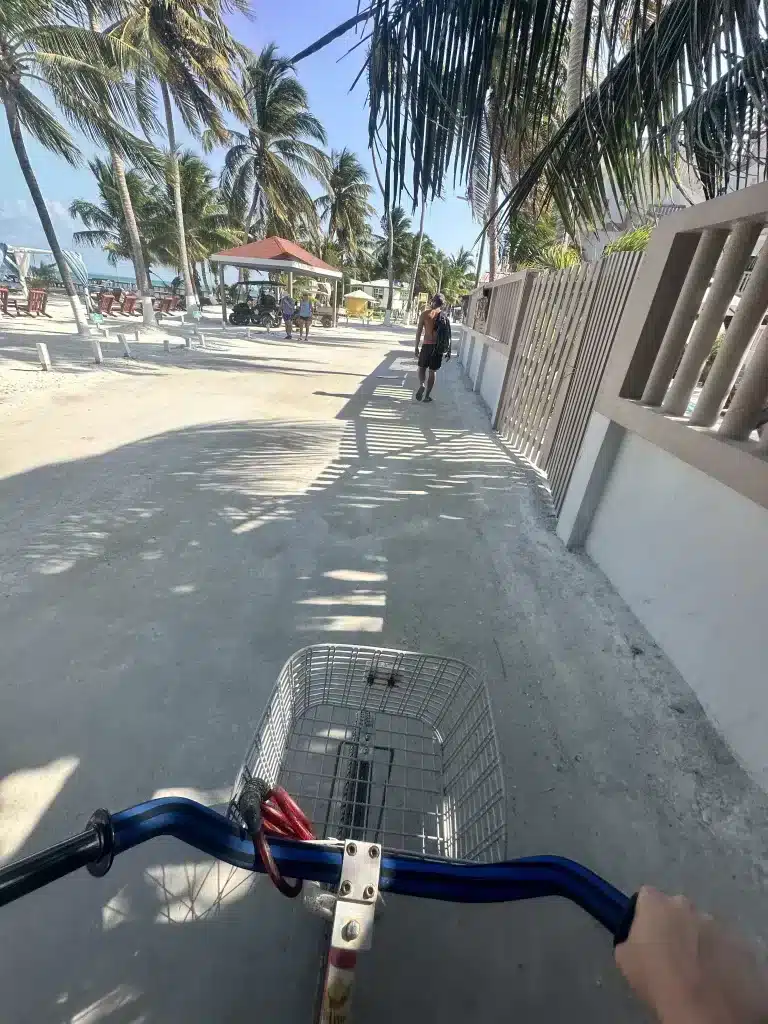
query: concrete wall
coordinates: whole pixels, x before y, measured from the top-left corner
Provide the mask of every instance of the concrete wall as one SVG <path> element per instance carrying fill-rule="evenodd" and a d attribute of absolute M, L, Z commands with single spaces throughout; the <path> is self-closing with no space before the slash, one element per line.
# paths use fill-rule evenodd
<path fill-rule="evenodd" d="M 626 433 L 587 532 L 585 548 L 684 676 L 745 766 L 768 788 L 768 743 L 765 736 L 768 717 L 768 620 L 765 613 L 768 588 L 768 511 L 720 482 L 633 433 Z"/>

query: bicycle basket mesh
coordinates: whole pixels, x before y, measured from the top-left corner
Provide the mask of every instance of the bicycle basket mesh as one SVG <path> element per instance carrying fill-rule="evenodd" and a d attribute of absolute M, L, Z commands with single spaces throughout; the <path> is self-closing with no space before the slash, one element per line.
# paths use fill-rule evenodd
<path fill-rule="evenodd" d="M 282 670 L 234 788 L 230 812 L 237 819 L 236 802 L 245 779 L 255 777 L 286 787 L 312 821 L 318 836 L 378 842 L 390 850 L 484 862 L 502 859 L 506 849 L 504 785 L 486 685 L 461 661 L 412 652 L 348 646 L 318 645 L 294 653 Z"/>

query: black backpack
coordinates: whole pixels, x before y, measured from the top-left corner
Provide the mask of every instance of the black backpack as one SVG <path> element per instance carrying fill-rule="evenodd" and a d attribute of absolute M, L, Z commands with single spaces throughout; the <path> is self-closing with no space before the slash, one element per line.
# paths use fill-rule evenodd
<path fill-rule="evenodd" d="M 445 310 L 441 310 L 436 318 L 435 327 L 435 338 L 436 354 L 443 356 L 450 354 L 451 346 L 451 329 L 450 320 L 448 314 Z"/>

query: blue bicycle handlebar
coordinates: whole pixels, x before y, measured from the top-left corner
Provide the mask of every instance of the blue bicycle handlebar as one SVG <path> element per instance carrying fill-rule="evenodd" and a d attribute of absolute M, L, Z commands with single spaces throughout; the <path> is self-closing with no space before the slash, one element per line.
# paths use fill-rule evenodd
<path fill-rule="evenodd" d="M 463 903 L 505 902 L 549 896 L 563 896 L 583 908 L 619 941 L 626 937 L 633 909 L 632 900 L 599 876 L 574 861 L 554 856 L 531 857 L 495 864 L 474 864 L 383 852 L 379 888 L 392 893 Z M 254 853 L 253 843 L 245 830 L 234 821 L 192 800 L 172 797 L 148 801 L 107 817 L 108 828 L 96 819 L 82 835 L 0 871 L 0 906 L 86 864 L 94 874 L 104 873 L 116 855 L 160 835 L 170 835 L 208 855 L 238 867 L 264 872 L 264 866 Z M 278 868 L 285 877 L 337 884 L 341 872 L 342 852 L 329 846 L 271 837 L 269 845 Z M 94 835 L 103 840 L 94 844 Z"/>

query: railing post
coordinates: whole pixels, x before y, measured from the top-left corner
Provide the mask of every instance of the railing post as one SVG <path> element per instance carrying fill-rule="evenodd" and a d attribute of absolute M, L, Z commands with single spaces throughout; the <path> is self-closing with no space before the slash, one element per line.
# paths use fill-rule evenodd
<path fill-rule="evenodd" d="M 744 376 L 720 427 L 719 435 L 736 440 L 744 440 L 748 439 L 768 398 L 768 330 L 763 328 L 758 342 L 752 354 Z"/>
<path fill-rule="evenodd" d="M 641 399 L 644 404 L 659 406 L 663 400 L 679 359 L 683 351 L 711 277 L 728 236 L 728 230 L 711 229 L 702 233 L 686 278 Z"/>
<path fill-rule="evenodd" d="M 724 317 L 760 234 L 761 225 L 749 222 L 738 225 L 731 233 L 715 271 L 711 287 L 702 307 L 679 366 L 661 407 L 663 412 L 670 415 L 683 416 L 698 380 L 703 366 L 710 353 L 722 325 Z"/>
<path fill-rule="evenodd" d="M 710 427 L 715 424 L 738 371 L 742 357 L 747 349 L 768 305 L 768 245 L 764 245 L 758 256 L 749 282 L 727 331 L 721 348 L 711 368 L 704 386 L 690 418 L 691 425 Z"/>

